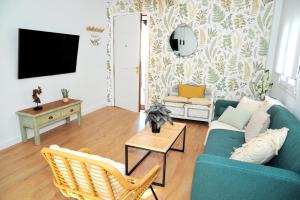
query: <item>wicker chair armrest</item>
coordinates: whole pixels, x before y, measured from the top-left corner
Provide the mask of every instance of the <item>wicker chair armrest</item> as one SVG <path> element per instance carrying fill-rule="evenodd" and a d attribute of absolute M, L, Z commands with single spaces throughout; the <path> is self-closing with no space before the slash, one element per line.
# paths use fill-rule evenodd
<path fill-rule="evenodd" d="M 134 178 L 129 176 L 125 176 L 126 179 L 129 183 L 134 184 L 137 182 L 137 179 Z"/>
<path fill-rule="evenodd" d="M 157 165 L 153 167 L 143 178 L 138 180 L 135 185 L 137 188 L 142 187 L 146 185 L 151 185 L 153 181 L 154 181 L 157 176 L 160 169 L 160 167 L 161 166 Z"/>
<path fill-rule="evenodd" d="M 92 154 L 92 151 L 88 148 L 82 148 L 78 150 L 83 153 Z"/>

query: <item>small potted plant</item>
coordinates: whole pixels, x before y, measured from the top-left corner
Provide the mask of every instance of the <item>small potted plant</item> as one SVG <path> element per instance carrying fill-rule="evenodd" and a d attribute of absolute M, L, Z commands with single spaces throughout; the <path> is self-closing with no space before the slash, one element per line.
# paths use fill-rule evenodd
<path fill-rule="evenodd" d="M 169 114 L 172 112 L 166 108 L 163 104 L 157 102 L 152 105 L 151 105 L 149 109 L 145 111 L 147 113 L 147 117 L 146 118 L 145 123 L 149 122 L 152 128 L 152 132 L 155 133 L 159 133 L 160 131 L 161 126 L 166 122 L 168 121 L 169 123 L 173 125 L 173 123 L 172 119 Z"/>
<path fill-rule="evenodd" d="M 65 103 L 69 101 L 69 90 L 68 90 L 64 88 L 62 89 L 61 90 L 63 98 L 63 102 L 65 102 Z"/>

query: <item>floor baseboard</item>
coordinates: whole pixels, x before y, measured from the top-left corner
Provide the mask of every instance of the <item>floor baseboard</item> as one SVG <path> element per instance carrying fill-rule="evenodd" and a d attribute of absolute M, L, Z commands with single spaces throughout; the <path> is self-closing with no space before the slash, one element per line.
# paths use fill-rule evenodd
<path fill-rule="evenodd" d="M 10 139 L 0 143 L 0 150 L 2 150 L 18 143 L 21 142 L 21 137 L 17 137 Z"/>

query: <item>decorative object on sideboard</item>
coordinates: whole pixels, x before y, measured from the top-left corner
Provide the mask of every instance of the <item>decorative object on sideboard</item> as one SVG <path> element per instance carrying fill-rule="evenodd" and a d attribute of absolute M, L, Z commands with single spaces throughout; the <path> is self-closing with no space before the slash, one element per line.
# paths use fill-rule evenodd
<path fill-rule="evenodd" d="M 99 46 L 100 44 L 100 39 L 101 41 L 100 34 L 100 33 L 104 32 L 105 29 L 100 27 L 99 28 L 91 26 L 89 26 L 85 29 L 90 32 L 90 41 L 93 46 Z"/>
<path fill-rule="evenodd" d="M 36 107 L 32 108 L 37 111 L 43 109 L 43 107 L 38 105 L 40 104 L 38 103 L 41 103 L 40 97 L 39 96 L 41 95 L 42 91 L 41 87 L 39 85 L 37 89 L 33 89 L 33 95 L 32 93 L 33 102 L 35 102 L 37 104 Z"/>
<path fill-rule="evenodd" d="M 146 121 L 145 119 L 145 123 L 146 125 L 148 121 L 149 122 L 152 128 L 152 132 L 155 133 L 159 133 L 160 131 L 161 126 L 166 122 L 168 121 L 169 123 L 173 125 L 173 123 L 172 119 L 169 114 L 172 112 L 166 108 L 163 104 L 157 102 L 152 105 L 151 105 L 149 109 L 145 111 L 147 114 Z"/>
<path fill-rule="evenodd" d="M 69 90 L 68 90 L 64 88 L 62 89 L 61 90 L 63 98 L 63 102 L 65 102 L 65 103 L 69 101 Z"/>

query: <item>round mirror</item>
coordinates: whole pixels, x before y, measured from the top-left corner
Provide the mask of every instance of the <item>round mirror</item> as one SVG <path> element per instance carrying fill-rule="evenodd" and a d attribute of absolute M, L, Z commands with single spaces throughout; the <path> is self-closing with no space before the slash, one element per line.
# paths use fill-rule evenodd
<path fill-rule="evenodd" d="M 195 52 L 196 49 L 198 44 L 196 36 L 190 27 L 186 25 L 181 25 L 174 30 L 170 37 L 170 45 L 174 53 L 178 56 L 186 56 L 190 55 Z"/>

